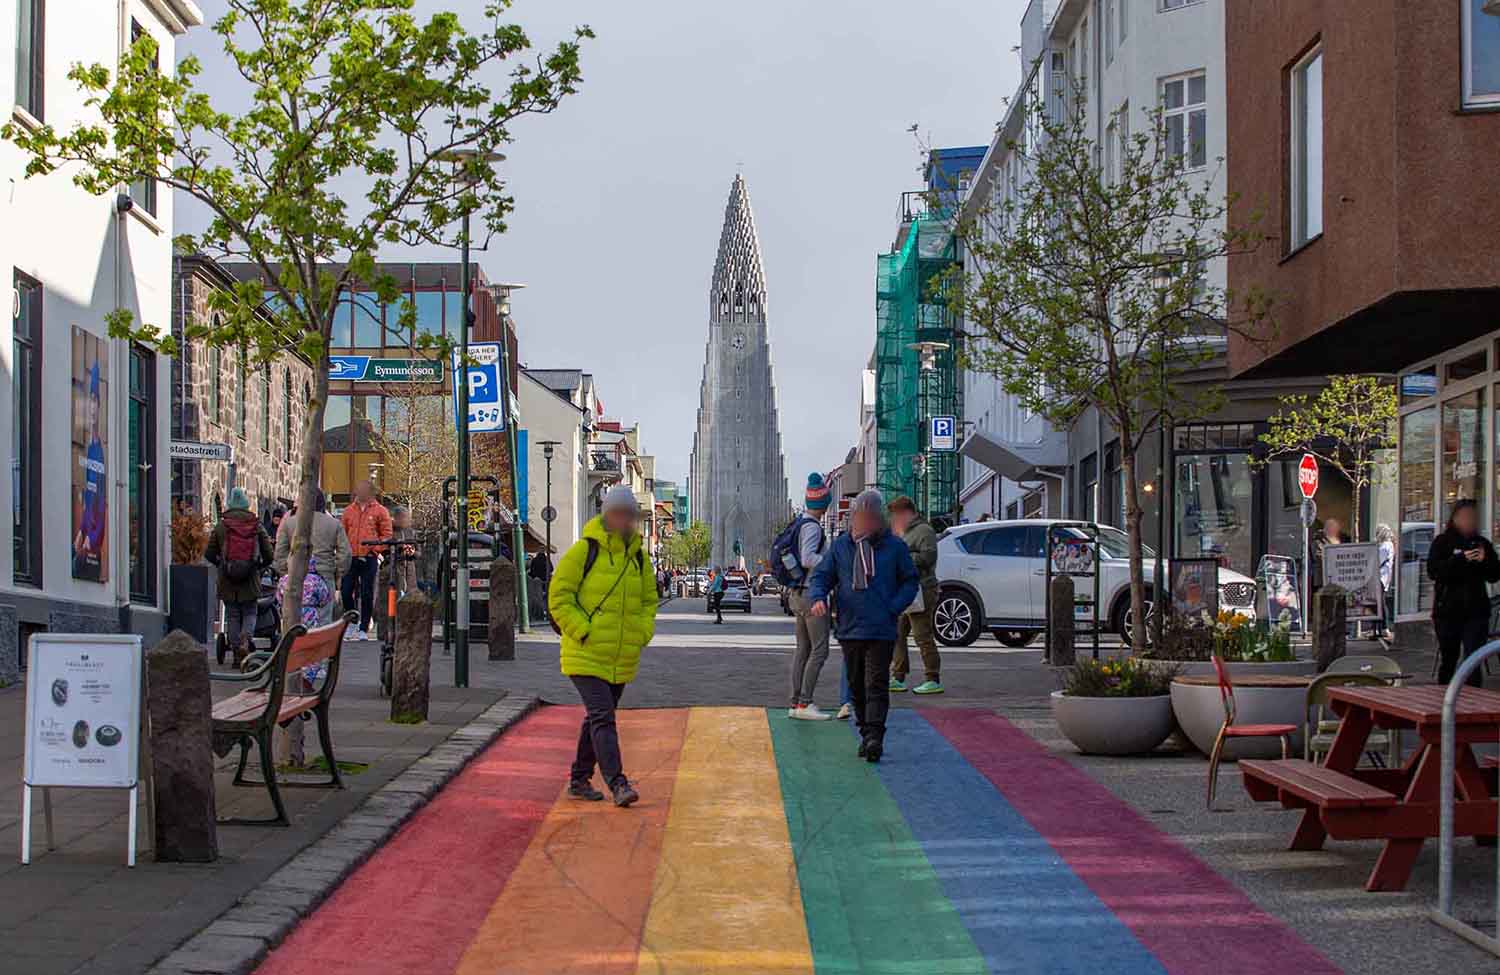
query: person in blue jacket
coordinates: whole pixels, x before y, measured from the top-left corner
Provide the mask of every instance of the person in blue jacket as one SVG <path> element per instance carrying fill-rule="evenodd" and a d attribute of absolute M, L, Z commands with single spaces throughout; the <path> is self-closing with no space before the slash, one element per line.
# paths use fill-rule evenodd
<path fill-rule="evenodd" d="M 845 656 L 856 721 L 861 740 L 857 755 L 872 763 L 881 760 L 889 702 L 889 672 L 901 613 L 912 603 L 919 589 L 919 576 L 906 543 L 887 528 L 883 496 L 871 488 L 858 495 L 851 508 L 850 529 L 833 542 L 813 572 L 807 594 L 813 615 L 827 615 L 830 595 L 838 602 L 835 631 Z"/>

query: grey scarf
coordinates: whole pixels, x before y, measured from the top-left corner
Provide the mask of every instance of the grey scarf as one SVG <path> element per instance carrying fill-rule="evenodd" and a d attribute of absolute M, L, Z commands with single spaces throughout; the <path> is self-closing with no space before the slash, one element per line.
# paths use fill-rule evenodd
<path fill-rule="evenodd" d="M 874 577 L 875 567 L 872 540 L 875 534 L 871 533 L 861 536 L 852 536 L 855 548 L 855 556 L 853 571 L 852 588 L 856 591 L 868 589 L 870 580 Z"/>

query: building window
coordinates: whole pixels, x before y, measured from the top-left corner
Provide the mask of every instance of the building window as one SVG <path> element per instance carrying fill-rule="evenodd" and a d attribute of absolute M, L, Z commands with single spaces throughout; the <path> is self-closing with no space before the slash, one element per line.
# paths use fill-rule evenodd
<path fill-rule="evenodd" d="M 1084 18 L 1081 23 L 1078 39 L 1079 48 L 1078 71 L 1078 81 L 1080 92 L 1084 92 L 1087 88 L 1090 36 L 1088 19 Z"/>
<path fill-rule="evenodd" d="M 143 346 L 133 346 L 130 351 L 128 422 L 129 555 L 131 599 L 138 602 L 154 603 L 156 589 L 155 528 L 154 456 L 155 408 L 154 385 L 154 355 Z"/>
<path fill-rule="evenodd" d="M 1161 0 L 1161 11 L 1169 11 L 1183 8 L 1188 6 L 1195 5 L 1205 2 L 1205 0 Z"/>
<path fill-rule="evenodd" d="M 156 178 L 147 176 L 135 181 L 131 184 L 130 195 L 135 205 L 154 217 L 157 213 L 157 192 L 158 188 Z M 159 70 L 159 53 L 154 42 L 137 21 L 131 20 L 131 41 L 132 47 L 144 37 L 150 43 L 152 64 L 153 68 Z"/>
<path fill-rule="evenodd" d="M 209 369 L 208 412 L 211 422 L 216 425 L 222 425 L 222 417 L 221 413 L 222 395 L 223 353 L 221 346 L 212 345 L 209 350 Z M 214 328 L 217 333 L 222 323 L 217 314 L 214 318 Z"/>
<path fill-rule="evenodd" d="M 1290 79 L 1291 112 L 1290 125 L 1290 224 L 1292 249 L 1300 247 L 1323 232 L 1323 103 L 1321 50 L 1315 50 L 1292 68 Z"/>
<path fill-rule="evenodd" d="M 243 440 L 247 437 L 247 404 L 248 370 L 248 349 L 241 345 L 238 356 L 238 368 L 236 402 L 236 428 L 239 437 Z"/>
<path fill-rule="evenodd" d="M 270 364 L 265 364 L 262 371 L 262 451 L 269 456 L 271 452 L 271 430 L 272 426 L 271 401 L 272 374 Z"/>
<path fill-rule="evenodd" d="M 13 537 L 14 580 L 16 584 L 38 586 L 42 585 L 41 531 L 40 395 L 42 371 L 42 291 L 37 281 L 14 271 L 13 283 L 17 293 L 13 331 L 13 402 L 12 443 Z"/>
<path fill-rule="evenodd" d="M 1105 0 L 1103 15 L 1104 55 L 1106 66 L 1112 64 L 1115 46 L 1116 0 Z"/>
<path fill-rule="evenodd" d="M 1168 156 L 1174 160 L 1179 160 L 1187 170 L 1202 169 L 1207 164 L 1206 143 L 1207 113 L 1206 108 L 1206 73 L 1196 73 L 1165 79 L 1161 84 L 1163 120 Z"/>
<path fill-rule="evenodd" d="M 45 0 L 18 0 L 18 18 L 16 48 L 16 105 L 39 121 L 44 120 L 44 74 Z"/>
<path fill-rule="evenodd" d="M 292 376 L 289 368 L 284 372 L 283 403 L 283 461 L 290 464 L 292 457 Z"/>
<path fill-rule="evenodd" d="M 1484 12 L 1485 0 L 1461 0 L 1463 7 L 1463 99 L 1464 105 L 1500 105 L 1500 17 Z"/>
<path fill-rule="evenodd" d="M 1122 46 L 1128 35 L 1128 10 L 1129 0 L 1117 0 L 1119 20 L 1118 37 L 1119 41 Z"/>

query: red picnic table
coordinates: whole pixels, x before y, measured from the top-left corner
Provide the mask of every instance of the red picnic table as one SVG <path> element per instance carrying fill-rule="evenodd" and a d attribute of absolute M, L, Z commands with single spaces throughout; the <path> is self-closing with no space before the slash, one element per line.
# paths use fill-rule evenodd
<path fill-rule="evenodd" d="M 1284 807 L 1305 810 L 1289 847 L 1293 850 L 1320 850 L 1326 839 L 1385 839 L 1385 845 L 1367 881 L 1366 891 L 1402 891 L 1426 838 L 1439 836 L 1441 758 L 1440 739 L 1444 686 L 1380 687 L 1355 685 L 1329 688 L 1329 704 L 1343 718 L 1323 766 L 1298 759 L 1239 762 L 1246 790 L 1257 801 L 1279 800 Z M 1500 739 L 1500 692 L 1467 687 L 1459 694 L 1455 715 L 1455 836 L 1496 836 L 1499 808 L 1490 777 L 1482 770 L 1471 746 Z M 1401 768 L 1357 768 L 1369 734 L 1375 728 L 1413 730 L 1419 745 Z"/>

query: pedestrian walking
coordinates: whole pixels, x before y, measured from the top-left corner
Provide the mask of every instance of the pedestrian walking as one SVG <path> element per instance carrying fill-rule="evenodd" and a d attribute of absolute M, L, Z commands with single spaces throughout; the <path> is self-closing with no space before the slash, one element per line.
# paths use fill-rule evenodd
<path fill-rule="evenodd" d="M 606 493 L 599 515 L 587 522 L 582 537 L 560 559 L 549 589 L 548 611 L 561 632 L 561 672 L 571 679 L 586 709 L 567 792 L 574 799 L 596 801 L 605 798 L 591 783 L 597 767 L 617 806 L 629 806 L 640 798 L 624 773 L 615 713 L 624 688 L 637 674 L 641 652 L 653 637 L 658 603 L 654 586 L 654 572 L 638 532 L 639 510 L 633 491 L 626 485 L 617 485 Z"/>
<path fill-rule="evenodd" d="M 891 692 L 906 692 L 906 679 L 910 671 L 908 637 L 916 643 L 922 660 L 925 681 L 911 689 L 913 693 L 923 695 L 944 693 L 940 675 L 940 656 L 935 638 L 934 617 L 938 591 L 936 575 L 937 553 L 937 532 L 919 512 L 910 497 L 902 495 L 891 502 L 888 508 L 892 532 L 900 536 L 907 545 L 919 575 L 919 599 L 900 616 L 889 685 Z"/>
<path fill-rule="evenodd" d="M 726 581 L 724 571 L 716 567 L 710 572 L 709 591 L 710 608 L 716 615 L 715 624 L 722 625 L 723 621 L 722 612 L 722 602 L 726 586 Z"/>
<path fill-rule="evenodd" d="M 1382 601 L 1383 617 L 1381 621 L 1381 639 L 1388 639 L 1392 636 L 1391 625 L 1394 618 L 1394 594 L 1395 538 L 1394 533 L 1388 524 L 1380 523 L 1376 527 L 1375 538 L 1377 543 L 1379 571 L 1382 589 Z"/>
<path fill-rule="evenodd" d="M 225 607 L 226 638 L 237 666 L 250 651 L 249 645 L 257 624 L 261 569 L 272 563 L 274 554 L 269 536 L 250 507 L 249 495 L 242 487 L 235 487 L 229 492 L 228 503 L 212 533 L 204 554 L 206 560 L 218 567 L 218 594 Z"/>
<path fill-rule="evenodd" d="M 1474 652 L 1485 642 L 1489 630 L 1490 600 L 1487 584 L 1500 581 L 1500 561 L 1491 542 L 1479 533 L 1477 503 L 1468 499 L 1456 502 L 1443 532 L 1433 539 L 1428 553 L 1427 570 L 1435 585 L 1433 616 L 1439 655 L 1438 682 L 1444 685 L 1450 682 L 1461 659 Z M 1470 674 L 1468 684 L 1483 687 L 1483 673 L 1481 668 Z"/>
<path fill-rule="evenodd" d="M 319 576 L 331 591 L 338 591 L 341 579 L 347 574 L 352 556 L 347 536 L 341 522 L 326 512 L 326 496 L 319 490 L 315 495 L 313 510 L 306 514 L 298 510 L 287 516 L 275 540 L 274 567 L 279 576 L 285 577 L 288 569 L 291 541 L 304 517 L 311 517 L 309 561 L 308 572 Z M 334 606 L 331 599 L 321 605 L 318 621 L 320 625 L 332 622 Z"/>
<path fill-rule="evenodd" d="M 883 497 L 878 490 L 868 489 L 857 496 L 851 509 L 850 530 L 836 538 L 813 571 L 808 593 L 814 615 L 826 616 L 830 598 L 837 600 L 836 633 L 846 658 L 856 720 L 861 739 L 858 754 L 871 763 L 881 760 L 889 701 L 889 675 L 899 617 L 920 591 L 918 573 L 905 542 L 891 533 L 886 523 Z"/>
<path fill-rule="evenodd" d="M 791 663 L 788 718 L 809 720 L 828 720 L 833 716 L 818 708 L 813 699 L 816 684 L 829 652 L 829 618 L 825 615 L 813 615 L 807 595 L 807 588 L 812 572 L 824 555 L 825 537 L 819 518 L 828 509 L 831 494 L 819 473 L 811 473 L 808 478 L 804 496 L 805 510 L 778 537 L 772 548 L 772 565 L 779 568 L 778 574 L 789 588 L 788 603 L 795 615 L 796 650 Z M 794 561 L 794 566 L 786 566 L 788 560 Z"/>
<path fill-rule="evenodd" d="M 1325 552 L 1329 546 L 1341 544 L 1347 540 L 1343 536 L 1341 522 L 1336 518 L 1330 517 L 1325 520 L 1321 529 L 1316 533 L 1311 542 L 1310 560 L 1312 569 L 1312 589 L 1316 591 L 1325 585 Z"/>
<path fill-rule="evenodd" d="M 379 561 L 379 549 L 370 544 L 389 538 L 393 529 L 389 511 L 376 499 L 373 483 L 367 479 L 355 484 L 353 501 L 344 511 L 341 519 L 352 553 L 349 572 L 343 577 L 341 591 L 345 611 L 353 610 L 358 601 L 359 621 L 353 640 L 369 639 L 368 631 L 373 614 L 375 590 Z"/>

